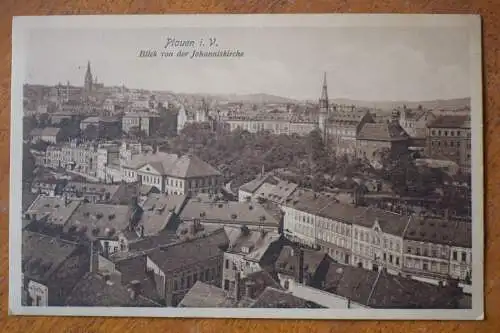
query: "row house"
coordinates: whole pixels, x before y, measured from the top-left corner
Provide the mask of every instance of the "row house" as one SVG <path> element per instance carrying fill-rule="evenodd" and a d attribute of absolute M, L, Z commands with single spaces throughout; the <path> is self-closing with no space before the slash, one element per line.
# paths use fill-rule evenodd
<path fill-rule="evenodd" d="M 70 142 L 72 143 L 59 145 L 52 145 L 47 148 L 45 156 L 44 165 L 53 168 L 63 168 L 94 176 L 97 174 L 97 164 L 98 146 L 95 144 L 79 143 L 75 141 Z"/>
<path fill-rule="evenodd" d="M 183 299 L 186 294 L 197 281 L 208 282 L 219 287 L 221 286 L 221 280 L 223 260 L 223 254 L 228 246 L 228 239 L 224 230 L 220 229 L 202 238 L 197 238 L 192 240 L 158 248 L 148 253 L 147 256 L 146 269 L 154 279 L 156 286 L 157 292 L 164 301 L 167 306 L 176 306 Z"/>
<path fill-rule="evenodd" d="M 371 207 L 356 207 L 338 203 L 332 198 L 310 192 L 300 192 L 283 204 L 284 216 L 284 235 L 289 239 L 302 245 L 322 250 L 337 262 L 376 271 L 382 268 L 393 274 L 401 273 L 420 278 L 428 278 L 434 281 L 445 281 L 451 278 L 469 282 L 472 275 L 471 227 L 469 222 L 460 222 L 425 218 L 418 216 L 405 216 Z"/>
<path fill-rule="evenodd" d="M 427 136 L 427 155 L 433 159 L 442 159 L 449 160 L 457 164 L 464 173 L 471 173 L 471 136 L 472 132 L 471 130 L 470 115 L 441 115 L 429 125 Z"/>
<path fill-rule="evenodd" d="M 410 223 L 404 236 L 404 261 L 403 272 L 407 275 L 428 278 L 441 281 L 445 281 L 449 278 L 456 279 L 470 283 L 472 276 L 472 245 L 471 226 L 470 222 L 463 222 L 429 219 L 425 219 L 420 217 L 415 219 Z"/>
<path fill-rule="evenodd" d="M 144 185 L 150 185 L 155 187 L 163 193 L 182 195 L 195 195 L 198 193 L 218 193 L 223 184 L 223 178 L 221 173 L 216 169 L 196 156 L 190 155 L 179 156 L 175 154 L 169 154 L 161 152 L 147 154 L 138 154 L 122 164 L 123 181 L 132 182 L 139 182 Z"/>

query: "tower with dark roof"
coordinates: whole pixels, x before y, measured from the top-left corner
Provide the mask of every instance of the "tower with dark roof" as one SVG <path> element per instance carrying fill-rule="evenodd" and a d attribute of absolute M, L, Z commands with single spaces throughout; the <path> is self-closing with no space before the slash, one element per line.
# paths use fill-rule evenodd
<path fill-rule="evenodd" d="M 323 82 L 321 96 L 319 100 L 319 119 L 318 124 L 324 140 L 326 140 L 326 122 L 328 117 L 329 111 L 328 89 L 327 86 L 326 72 L 324 73 Z"/>
<path fill-rule="evenodd" d="M 93 79 L 91 69 L 90 61 L 88 61 L 87 67 L 84 79 L 84 91 L 86 96 L 88 96 L 91 94 L 93 86 Z"/>

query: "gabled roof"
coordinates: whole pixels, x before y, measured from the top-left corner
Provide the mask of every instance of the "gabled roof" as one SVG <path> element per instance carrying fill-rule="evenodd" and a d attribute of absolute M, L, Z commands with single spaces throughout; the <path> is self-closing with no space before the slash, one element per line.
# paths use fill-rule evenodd
<path fill-rule="evenodd" d="M 470 115 L 442 115 L 437 117 L 429 126 L 431 128 L 459 128 L 470 129 Z"/>
<path fill-rule="evenodd" d="M 75 243 L 45 235 L 24 230 L 22 242 L 22 271 L 26 277 L 37 281 L 43 283 L 50 279 L 52 274 L 60 267 L 59 266 L 82 247 Z"/>
<path fill-rule="evenodd" d="M 348 299 L 354 302 L 373 308 L 433 308 L 435 309 L 456 308 L 455 302 L 461 299 L 463 295 L 460 291 L 450 287 L 441 287 L 396 275 L 392 275 L 383 270 L 376 272 L 357 267 L 344 265 L 332 262 L 325 280 L 325 290 Z"/>
<path fill-rule="evenodd" d="M 67 306 L 91 306 L 114 307 L 156 307 L 160 306 L 159 304 L 142 295 L 137 295 L 134 299 L 130 297 L 130 293 L 125 286 L 119 283 L 115 282 L 114 283 L 106 282 L 102 276 L 92 273 L 88 273 L 79 280 L 67 298 L 65 304 Z"/>
<path fill-rule="evenodd" d="M 134 212 L 134 208 L 124 205 L 99 204 L 85 203 L 80 205 L 71 217 L 65 227 L 66 231 L 72 228 L 85 232 L 87 235 L 97 237 L 116 237 L 118 232 L 126 229 L 129 225 L 131 217 Z"/>
<path fill-rule="evenodd" d="M 179 178 L 192 178 L 212 176 L 219 176 L 222 174 L 212 166 L 193 155 L 186 155 L 179 157 L 174 154 L 170 154 L 162 152 L 158 152 L 156 153 L 134 155 L 131 160 L 126 163 L 125 167 L 137 170 L 148 164 L 162 175 L 166 175 Z"/>
<path fill-rule="evenodd" d="M 68 220 L 79 206 L 82 203 L 78 201 L 66 201 L 62 198 L 58 197 L 51 197 L 39 195 L 31 204 L 25 212 L 39 220 L 43 218 L 43 217 L 47 217 L 47 221 L 51 224 L 65 225 Z"/>
<path fill-rule="evenodd" d="M 303 251 L 304 258 L 303 259 L 304 271 L 308 273 L 309 275 L 314 276 L 322 263 L 327 258 L 327 254 L 325 252 L 306 249 L 300 249 L 294 246 L 286 245 L 282 249 L 278 258 L 276 261 L 275 266 L 276 271 L 284 274 L 293 276 L 298 277 L 299 273 L 300 251 Z"/>
<path fill-rule="evenodd" d="M 472 225 L 470 222 L 452 221 L 432 219 L 418 217 L 413 219 L 409 224 L 404 235 L 404 239 L 412 240 L 422 242 L 431 242 L 435 244 L 440 244 L 468 248 L 472 248 Z"/>
<path fill-rule="evenodd" d="M 52 127 L 47 127 L 43 128 L 37 128 L 33 129 L 30 133 L 31 136 L 57 136 L 59 133 L 61 129 L 60 128 Z"/>
<path fill-rule="evenodd" d="M 199 281 L 197 281 L 187 293 L 177 307 L 214 308 L 225 307 L 232 307 L 234 303 L 234 300 L 226 296 L 226 292 L 222 289 L 216 286 L 212 285 Z"/>
<path fill-rule="evenodd" d="M 145 236 L 158 234 L 161 231 L 165 229 L 172 216 L 179 214 L 187 198 L 186 196 L 176 195 L 154 194 L 150 194 L 142 205 L 143 212 L 138 226 L 144 226 L 144 234 Z"/>
<path fill-rule="evenodd" d="M 267 287 L 257 299 L 251 306 L 251 308 L 325 308 L 317 303 L 311 302 L 306 300 L 292 295 L 291 293 L 270 287 Z"/>
<path fill-rule="evenodd" d="M 222 228 L 217 231 L 203 237 L 187 241 L 158 248 L 152 251 L 147 254 L 150 259 L 165 273 L 181 269 L 223 254 L 223 250 L 227 248 L 228 244 L 228 240 L 224 230 Z"/>
<path fill-rule="evenodd" d="M 394 122 L 381 122 L 379 123 L 368 123 L 364 124 L 358 134 L 357 139 L 363 140 L 384 141 L 397 141 L 408 140 L 409 136 L 402 127 L 398 123 Z"/>

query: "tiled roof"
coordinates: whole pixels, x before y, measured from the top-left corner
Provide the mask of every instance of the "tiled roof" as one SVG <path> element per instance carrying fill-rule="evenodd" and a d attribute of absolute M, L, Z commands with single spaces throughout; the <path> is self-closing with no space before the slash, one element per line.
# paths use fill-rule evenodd
<path fill-rule="evenodd" d="M 25 276 L 40 282 L 47 281 L 58 267 L 73 254 L 80 249 L 80 245 L 57 238 L 28 231 L 23 231 L 22 248 L 22 271 Z"/>
<path fill-rule="evenodd" d="M 141 238 L 136 237 L 135 239 L 129 241 L 128 247 L 130 251 L 146 251 L 162 246 L 170 245 L 176 243 L 180 241 L 178 237 L 175 232 L 170 231 L 161 231 L 158 235 L 148 236 Z M 135 236 L 138 235 L 134 232 Z"/>
<path fill-rule="evenodd" d="M 212 166 L 193 155 L 186 155 L 179 157 L 174 154 L 170 154 L 162 152 L 156 152 L 158 153 L 139 154 L 132 157 L 132 160 L 127 162 L 125 166 L 132 169 L 138 169 L 148 164 L 161 174 L 181 178 L 191 178 L 213 176 L 218 176 L 222 174 Z"/>
<path fill-rule="evenodd" d="M 266 210 L 260 205 L 256 203 L 236 202 L 211 202 L 211 203 L 199 201 L 195 198 L 188 201 L 180 215 L 182 221 L 198 219 L 202 222 L 208 223 L 247 224 L 267 225 L 272 226 L 278 226 L 279 222 Z"/>
<path fill-rule="evenodd" d="M 397 236 L 402 236 L 409 222 L 411 221 L 412 217 L 401 215 L 391 212 L 386 211 L 378 208 L 369 207 L 360 214 L 355 217 L 354 223 L 363 227 L 372 228 L 377 222 L 383 232 L 389 234 Z"/>
<path fill-rule="evenodd" d="M 276 259 L 275 267 L 276 271 L 289 275 L 292 275 L 298 278 L 299 272 L 300 249 L 294 246 L 287 245 L 283 247 L 277 260 Z M 325 252 L 306 249 L 301 249 L 304 253 L 304 269 L 310 276 L 314 276 L 316 274 L 318 269 L 324 260 L 326 260 L 327 256 Z"/>
<path fill-rule="evenodd" d="M 60 128 L 52 127 L 46 127 L 44 128 L 37 128 L 33 129 L 30 133 L 31 136 L 57 136 L 61 129 Z"/>
<path fill-rule="evenodd" d="M 128 288 L 118 283 L 110 283 L 105 281 L 104 277 L 97 275 L 98 274 L 87 273 L 75 286 L 66 300 L 65 305 L 68 306 L 85 306 L 122 307 L 157 307 L 161 305 L 139 294 L 134 298 L 136 299 L 131 298 Z"/>
<path fill-rule="evenodd" d="M 251 308 L 325 308 L 318 304 L 296 297 L 291 294 L 287 292 L 270 287 L 267 287 L 264 291 L 252 305 Z"/>
<path fill-rule="evenodd" d="M 230 241 L 230 245 L 227 252 L 241 254 L 247 259 L 252 261 L 259 262 L 262 257 L 265 253 L 272 242 L 279 240 L 280 236 L 279 234 L 262 231 L 258 231 L 241 228 L 228 228 L 224 228 Z M 249 252 L 244 252 L 243 248 L 249 249 Z"/>
<path fill-rule="evenodd" d="M 470 128 L 470 115 L 441 115 L 428 126 L 431 128 Z"/>
<path fill-rule="evenodd" d="M 409 137 L 405 131 L 398 123 L 392 122 L 382 122 L 378 123 L 365 123 L 358 134 L 357 139 L 363 140 L 390 141 L 396 141 L 407 140 Z"/>
<path fill-rule="evenodd" d="M 454 308 L 454 302 L 460 299 L 463 296 L 455 290 L 441 287 L 411 279 L 389 274 L 383 270 L 378 272 L 366 270 L 362 268 L 338 264 L 332 262 L 329 269 L 325 282 L 325 290 L 351 300 L 352 301 L 373 308 Z"/>
<path fill-rule="evenodd" d="M 209 308 L 232 307 L 234 303 L 233 299 L 226 297 L 226 292 L 222 289 L 213 285 L 208 284 L 200 281 L 197 281 L 184 297 L 180 303 L 179 303 L 178 307 L 186 307 Z"/>
<path fill-rule="evenodd" d="M 440 244 L 468 248 L 472 248 L 472 226 L 470 222 L 450 221 L 433 219 L 429 219 L 417 217 L 417 218 L 412 219 L 404 235 L 405 239 L 424 242 L 431 242 L 436 244 Z"/>
<path fill-rule="evenodd" d="M 80 202 L 76 201 L 66 201 L 62 198 L 56 197 L 49 197 L 41 195 L 37 197 L 37 198 L 26 211 L 26 213 L 32 215 L 30 216 L 35 216 L 36 219 L 40 219 L 47 216 L 47 222 L 51 224 L 64 225 L 73 214 L 80 204 Z"/>
<path fill-rule="evenodd" d="M 221 229 L 209 235 L 180 243 L 158 248 L 148 253 L 148 257 L 165 273 L 196 264 L 217 256 L 221 256 L 228 245 L 228 240 L 226 235 L 224 229 Z"/>
<path fill-rule="evenodd" d="M 120 185 L 108 184 L 97 183 L 81 182 L 77 182 L 71 181 L 66 184 L 63 191 L 73 192 L 90 193 L 98 193 L 102 194 L 109 193 L 110 198 L 113 197 L 120 187 Z"/>
<path fill-rule="evenodd" d="M 68 230 L 73 227 L 81 230 L 91 237 L 103 237 L 108 238 L 117 236 L 117 232 L 124 230 L 128 227 L 133 213 L 134 213 L 133 208 L 125 205 L 93 204 L 91 203 L 84 203 L 78 207 L 78 208 L 69 220 L 65 228 Z"/>
<path fill-rule="evenodd" d="M 140 220 L 139 225 L 144 227 L 144 235 L 155 235 L 165 228 L 173 215 L 173 214 L 178 215 L 187 198 L 186 196 L 158 194 L 150 194 L 146 200 L 142 205 L 143 212 Z"/>

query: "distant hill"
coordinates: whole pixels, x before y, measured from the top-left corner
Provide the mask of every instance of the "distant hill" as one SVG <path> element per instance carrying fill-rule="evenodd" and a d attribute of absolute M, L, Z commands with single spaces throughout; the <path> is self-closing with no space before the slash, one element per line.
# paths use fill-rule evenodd
<path fill-rule="evenodd" d="M 299 101 L 284 97 L 273 95 L 261 93 L 257 93 L 255 94 L 238 94 L 216 95 L 209 95 L 209 97 L 221 102 L 238 102 L 258 104 L 277 104 L 296 103 Z"/>
<path fill-rule="evenodd" d="M 416 108 L 420 105 L 425 109 L 440 109 L 447 110 L 460 109 L 467 106 L 470 107 L 470 98 L 460 98 L 456 99 L 442 100 L 420 101 L 360 101 L 348 99 L 334 99 L 333 102 L 337 104 L 354 105 L 360 107 L 374 108 L 389 111 L 395 109 L 393 108 L 401 107 L 404 105 L 411 109 Z"/>

